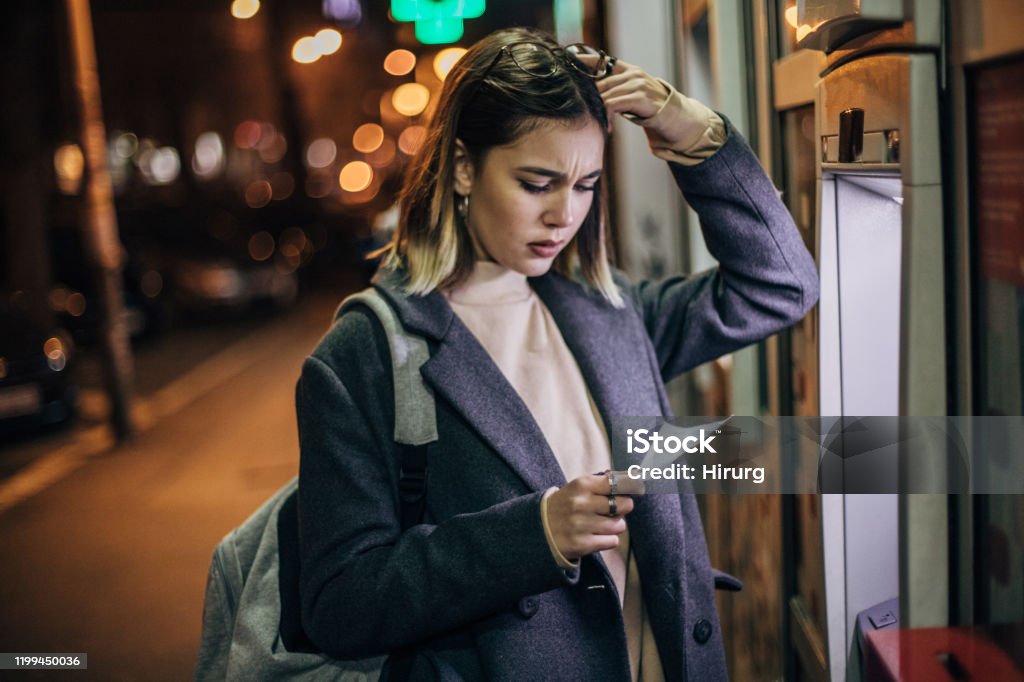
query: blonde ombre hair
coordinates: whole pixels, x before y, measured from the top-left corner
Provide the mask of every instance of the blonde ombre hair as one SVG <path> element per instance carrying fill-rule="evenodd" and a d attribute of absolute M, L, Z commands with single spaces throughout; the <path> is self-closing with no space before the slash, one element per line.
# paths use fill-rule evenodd
<path fill-rule="evenodd" d="M 593 80 L 571 68 L 559 68 L 549 77 L 532 76 L 506 55 L 498 56 L 503 47 L 520 42 L 540 43 L 557 52 L 560 48 L 550 35 L 533 29 L 515 28 L 496 31 L 473 45 L 453 67 L 444 82 L 438 106 L 428 126 L 425 141 L 408 168 L 399 198 L 400 218 L 391 243 L 382 249 L 383 267 L 405 271 L 407 293 L 421 295 L 459 283 L 471 273 L 476 259 L 472 238 L 456 207 L 457 196 L 454 190 L 456 140 L 462 140 L 474 165 L 479 167 L 489 149 L 510 144 L 540 126 L 554 121 L 572 125 L 594 119 L 607 138 L 607 113 Z M 607 245 L 607 191 L 603 179 L 598 179 L 598 192 L 577 234 L 555 260 L 554 269 L 569 278 L 580 278 L 619 308 L 624 302 L 612 276 Z M 547 52 L 537 51 L 536 59 L 551 58 Z"/>

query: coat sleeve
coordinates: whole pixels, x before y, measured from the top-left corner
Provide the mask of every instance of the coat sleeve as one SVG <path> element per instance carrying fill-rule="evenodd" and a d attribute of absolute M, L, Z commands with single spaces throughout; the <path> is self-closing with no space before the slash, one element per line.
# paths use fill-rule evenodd
<path fill-rule="evenodd" d="M 729 134 L 725 143 L 715 154 L 696 166 L 668 164 L 689 205 L 697 212 L 706 245 L 719 265 L 697 275 L 671 277 L 663 280 L 628 286 L 626 290 L 640 311 L 657 356 L 662 377 L 666 381 L 699 364 L 764 339 L 801 320 L 818 299 L 819 282 L 815 264 L 770 179 L 738 131 L 723 117 Z"/>
<path fill-rule="evenodd" d="M 296 392 L 300 443 L 299 526 L 301 564 L 300 587 L 304 628 L 313 643 L 339 660 L 368 657 L 429 640 L 515 605 L 518 599 L 577 581 L 579 572 L 559 569 L 548 547 L 540 517 L 540 491 L 473 513 L 454 516 L 435 525 L 424 523 L 401 531 L 397 493 L 399 453 L 393 441 L 394 403 L 390 364 L 384 332 L 372 314 L 357 308 L 344 315 L 304 365 Z"/>

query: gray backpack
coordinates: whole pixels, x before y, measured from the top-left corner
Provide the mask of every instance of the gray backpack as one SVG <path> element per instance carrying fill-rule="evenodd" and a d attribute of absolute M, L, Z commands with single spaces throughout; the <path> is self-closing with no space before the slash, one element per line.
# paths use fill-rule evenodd
<path fill-rule="evenodd" d="M 293 478 L 217 545 L 210 565 L 205 596 L 201 642 L 195 673 L 195 680 L 304 680 L 377 681 L 386 657 L 341 662 L 318 651 L 302 630 L 298 575 L 299 568 L 297 500 L 298 480 Z M 425 504 L 426 470 L 426 445 L 437 440 L 435 404 L 418 371 L 429 355 L 425 340 L 404 330 L 390 305 L 371 287 L 344 300 L 336 313 L 336 319 L 354 304 L 367 306 L 379 319 L 388 337 L 395 389 L 395 441 L 401 446 L 400 515 L 403 530 L 421 521 Z M 391 662 L 393 674 L 405 669 L 406 664 L 400 659 Z"/>

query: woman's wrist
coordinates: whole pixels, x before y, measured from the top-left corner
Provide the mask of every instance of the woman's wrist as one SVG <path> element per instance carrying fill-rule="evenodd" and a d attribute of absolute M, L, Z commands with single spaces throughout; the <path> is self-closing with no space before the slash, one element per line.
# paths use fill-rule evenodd
<path fill-rule="evenodd" d="M 578 568 L 579 564 L 579 559 L 573 561 L 564 556 L 555 543 L 554 537 L 550 527 L 547 512 L 547 506 L 548 498 L 559 489 L 553 486 L 545 492 L 541 499 L 540 510 L 542 523 L 545 535 L 547 541 L 553 557 L 558 565 L 564 569 L 571 569 Z"/>
<path fill-rule="evenodd" d="M 725 142 L 726 134 L 724 122 L 716 113 L 698 100 L 683 95 L 664 80 L 657 79 L 668 92 L 667 98 L 656 114 L 644 119 L 636 120 L 637 124 L 643 127 L 652 151 L 657 156 L 666 160 L 692 164 L 711 156 Z"/>

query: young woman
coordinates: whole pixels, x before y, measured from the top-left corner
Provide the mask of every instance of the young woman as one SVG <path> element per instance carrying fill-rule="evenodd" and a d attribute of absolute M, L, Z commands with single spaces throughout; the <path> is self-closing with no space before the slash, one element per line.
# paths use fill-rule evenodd
<path fill-rule="evenodd" d="M 432 354 L 420 372 L 436 399 L 439 440 L 429 446 L 425 515 L 422 523 L 400 530 L 391 361 L 384 332 L 373 314 L 357 307 L 341 317 L 306 361 L 299 384 L 301 589 L 304 625 L 311 639 L 332 657 L 351 659 L 405 650 L 415 679 L 478 680 L 725 680 L 726 668 L 714 597 L 715 582 L 693 495 L 616 496 L 604 471 L 612 467 L 607 431 L 614 415 L 669 415 L 664 382 L 696 365 L 773 334 L 800 319 L 817 300 L 817 275 L 793 223 L 755 157 L 728 121 L 641 70 L 585 46 L 559 47 L 548 34 L 515 28 L 494 33 L 473 46 L 448 75 L 426 142 L 411 168 L 401 198 L 401 220 L 376 282 L 407 330 L 426 338 Z M 609 117 L 618 114 L 643 127 L 655 155 L 665 159 L 690 205 L 699 213 L 706 244 L 721 265 L 695 276 L 632 284 L 608 265 L 603 188 Z"/>

